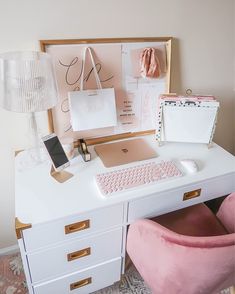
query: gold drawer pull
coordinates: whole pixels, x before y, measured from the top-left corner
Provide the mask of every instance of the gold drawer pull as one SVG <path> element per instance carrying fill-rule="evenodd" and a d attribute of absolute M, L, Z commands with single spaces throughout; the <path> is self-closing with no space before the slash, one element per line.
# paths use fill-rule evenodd
<path fill-rule="evenodd" d="M 83 287 L 87 285 L 92 283 L 92 278 L 90 277 L 85 279 L 84 279 L 71 284 L 70 285 L 70 291 L 74 290 L 75 289 L 79 289 L 77 288 Z"/>
<path fill-rule="evenodd" d="M 90 220 L 87 220 L 83 221 L 71 224 L 65 226 L 65 234 L 69 234 L 72 233 L 86 229 L 90 227 Z"/>
<path fill-rule="evenodd" d="M 78 251 L 67 254 L 67 260 L 70 261 L 74 260 L 87 256 L 91 254 L 91 248 L 89 247 Z"/>
<path fill-rule="evenodd" d="M 199 197 L 201 193 L 201 189 L 196 189 L 198 190 L 194 190 L 189 192 L 184 193 L 183 200 L 183 201 L 191 199 L 197 197 Z"/>

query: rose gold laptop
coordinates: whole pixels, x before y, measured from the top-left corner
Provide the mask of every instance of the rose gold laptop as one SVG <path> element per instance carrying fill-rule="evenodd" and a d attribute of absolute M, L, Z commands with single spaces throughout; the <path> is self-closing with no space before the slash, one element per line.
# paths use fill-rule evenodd
<path fill-rule="evenodd" d="M 157 155 L 156 151 L 148 145 L 148 144 L 145 140 L 141 138 L 131 139 L 118 142 L 99 145 L 95 145 L 95 150 L 98 155 L 102 161 L 105 167 L 112 167 L 138 161 L 150 159 L 156 157 Z"/>

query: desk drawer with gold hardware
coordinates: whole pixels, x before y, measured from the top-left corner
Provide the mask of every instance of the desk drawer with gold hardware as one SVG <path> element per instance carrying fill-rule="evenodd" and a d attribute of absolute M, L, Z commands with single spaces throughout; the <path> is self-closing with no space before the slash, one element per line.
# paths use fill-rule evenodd
<path fill-rule="evenodd" d="M 79 271 L 89 267 L 121 256 L 122 244 L 122 227 L 108 232 L 94 235 L 82 239 L 76 238 L 69 242 L 65 242 L 59 246 L 51 247 L 46 250 L 42 250 L 28 255 L 28 260 L 32 281 L 37 282 L 47 279 L 49 279 L 75 271 Z M 42 264 L 47 265 L 42 268 Z"/>
<path fill-rule="evenodd" d="M 178 209 L 189 206 L 209 200 L 219 196 L 222 196 L 230 193 L 232 188 L 233 182 L 233 175 L 229 176 L 226 176 L 210 180 L 203 181 L 199 184 L 189 185 L 173 191 L 172 190 L 160 193 L 138 200 L 131 201 L 129 204 L 128 215 L 128 222 L 130 223 L 137 219 L 142 218 L 147 218 L 152 217 Z"/>
<path fill-rule="evenodd" d="M 87 236 L 92 233 L 103 231 L 116 226 L 120 226 L 123 221 L 123 204 L 119 204 L 117 205 L 103 208 L 92 211 L 86 213 L 65 218 L 66 219 L 60 219 L 51 223 L 46 223 L 33 226 L 29 229 L 23 230 L 23 238 L 27 253 L 44 247 L 53 245 L 57 243 L 73 239 L 77 237 L 82 237 Z"/>
<path fill-rule="evenodd" d="M 99 289 L 103 288 L 112 284 L 120 279 L 121 273 L 120 268 L 121 270 L 121 258 L 106 263 L 99 266 L 94 267 L 84 271 L 72 273 L 71 275 L 67 275 L 55 280 L 53 280 L 50 282 L 39 284 L 34 284 L 33 288 L 35 294 L 62 294 L 69 293 L 74 294 L 91 293 Z"/>

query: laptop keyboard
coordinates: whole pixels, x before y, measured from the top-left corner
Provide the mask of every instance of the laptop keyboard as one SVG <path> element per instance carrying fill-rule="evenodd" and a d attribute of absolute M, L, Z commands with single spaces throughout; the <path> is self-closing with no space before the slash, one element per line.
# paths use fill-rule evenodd
<path fill-rule="evenodd" d="M 152 162 L 139 165 L 133 167 L 125 168 L 114 171 L 107 172 L 96 175 L 95 179 L 99 189 L 104 196 L 110 196 L 115 193 L 136 187 L 140 186 L 147 185 L 158 182 L 164 180 L 169 180 L 178 177 L 182 176 L 181 172 L 178 168 L 173 161 L 162 161 L 159 163 Z"/>

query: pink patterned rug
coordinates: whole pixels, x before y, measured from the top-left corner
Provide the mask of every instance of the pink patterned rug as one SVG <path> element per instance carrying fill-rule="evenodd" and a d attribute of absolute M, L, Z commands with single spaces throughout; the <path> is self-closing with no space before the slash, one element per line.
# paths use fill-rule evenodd
<path fill-rule="evenodd" d="M 0 293 L 3 294 L 26 294 L 28 293 L 25 280 L 25 277 L 22 265 L 21 259 L 19 254 L 15 254 L 11 255 L 6 255 L 0 256 Z"/>

